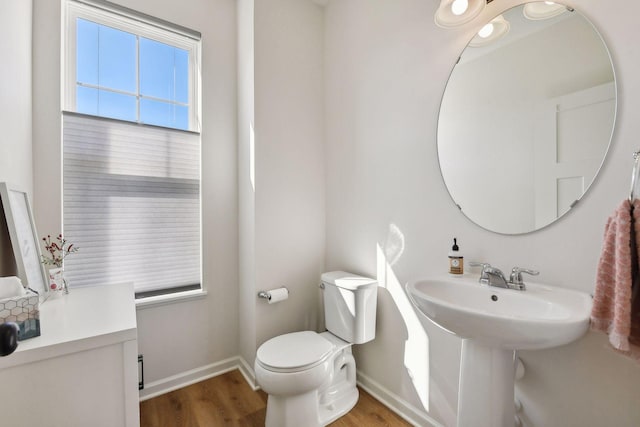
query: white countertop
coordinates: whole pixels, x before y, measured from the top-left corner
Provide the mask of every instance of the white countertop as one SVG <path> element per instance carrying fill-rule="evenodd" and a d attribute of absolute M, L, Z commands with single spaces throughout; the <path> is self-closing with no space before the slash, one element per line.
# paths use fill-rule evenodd
<path fill-rule="evenodd" d="M 13 354 L 0 358 L 0 369 L 11 367 L 121 342 L 137 339 L 137 329 L 134 293 L 132 284 L 120 284 L 91 287 L 72 288 L 68 295 L 60 294 L 49 297 L 40 307 L 40 316 L 41 336 L 21 341 Z"/>

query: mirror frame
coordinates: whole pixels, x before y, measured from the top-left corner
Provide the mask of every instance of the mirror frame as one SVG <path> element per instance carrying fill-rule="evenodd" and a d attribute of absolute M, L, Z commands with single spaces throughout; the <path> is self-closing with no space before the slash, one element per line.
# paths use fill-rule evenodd
<path fill-rule="evenodd" d="M 33 215 L 27 193 L 4 182 L 0 182 L 0 201 L 2 205 L 12 246 L 19 278 L 32 290 L 39 294 L 42 303 L 48 294 L 48 278 L 41 260 L 40 241 L 36 229 Z M 29 282 L 29 277 L 35 278 L 38 283 Z"/>

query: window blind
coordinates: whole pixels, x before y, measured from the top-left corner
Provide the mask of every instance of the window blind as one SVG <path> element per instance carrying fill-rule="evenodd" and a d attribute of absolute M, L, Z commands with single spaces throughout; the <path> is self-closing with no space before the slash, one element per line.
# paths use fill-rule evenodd
<path fill-rule="evenodd" d="M 199 287 L 201 278 L 200 167 L 200 136 L 195 133 L 68 113 L 63 113 L 63 200 L 64 236 L 81 249 L 65 260 L 65 276 L 71 286 L 83 286 L 125 282 L 133 282 L 137 294 L 174 288 Z"/>

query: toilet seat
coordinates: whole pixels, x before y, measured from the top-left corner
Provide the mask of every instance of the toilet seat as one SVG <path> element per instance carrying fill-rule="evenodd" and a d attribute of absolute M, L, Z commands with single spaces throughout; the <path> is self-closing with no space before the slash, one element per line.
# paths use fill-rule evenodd
<path fill-rule="evenodd" d="M 335 345 L 316 332 L 310 331 L 301 331 L 282 335 L 272 338 L 261 345 L 258 350 L 256 360 L 263 368 L 270 371 L 283 373 L 304 371 L 312 368 L 324 362 L 333 352 Z"/>

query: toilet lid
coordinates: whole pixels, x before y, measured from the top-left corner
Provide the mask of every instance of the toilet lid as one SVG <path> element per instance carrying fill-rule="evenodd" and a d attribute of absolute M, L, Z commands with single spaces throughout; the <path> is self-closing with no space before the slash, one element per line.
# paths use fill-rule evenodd
<path fill-rule="evenodd" d="M 257 358 L 260 364 L 267 368 L 273 368 L 279 371 L 298 370 L 302 370 L 313 367 L 323 361 L 332 351 L 334 345 L 317 333 L 312 331 L 305 331 L 281 335 L 273 338 L 267 341 L 260 346 L 257 352 Z"/>

